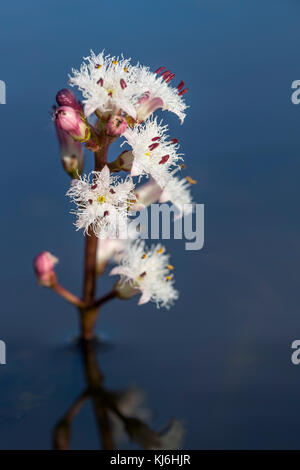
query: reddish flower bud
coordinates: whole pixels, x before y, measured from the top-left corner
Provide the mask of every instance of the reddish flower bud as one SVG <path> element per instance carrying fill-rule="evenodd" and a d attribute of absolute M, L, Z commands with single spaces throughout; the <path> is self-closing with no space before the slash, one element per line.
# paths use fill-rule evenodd
<path fill-rule="evenodd" d="M 106 126 L 108 134 L 111 136 L 119 136 L 125 132 L 128 126 L 126 119 L 122 116 L 116 115 L 111 117 L 108 121 Z"/>
<path fill-rule="evenodd" d="M 68 106 L 80 111 L 82 110 L 82 109 L 79 103 L 77 102 L 75 94 L 70 90 L 68 89 L 63 89 L 58 92 L 56 96 L 56 100 L 59 106 Z"/>
<path fill-rule="evenodd" d="M 40 284 L 46 287 L 52 287 L 56 282 L 56 277 L 53 267 L 58 263 L 58 259 L 50 253 L 45 251 L 37 255 L 34 261 L 34 267 L 35 271 L 39 284 Z"/>
<path fill-rule="evenodd" d="M 54 117 L 57 126 L 61 129 L 69 134 L 74 139 L 81 142 L 86 142 L 90 139 L 91 135 L 90 127 L 87 122 L 78 110 L 68 106 L 62 106 L 56 110 Z"/>

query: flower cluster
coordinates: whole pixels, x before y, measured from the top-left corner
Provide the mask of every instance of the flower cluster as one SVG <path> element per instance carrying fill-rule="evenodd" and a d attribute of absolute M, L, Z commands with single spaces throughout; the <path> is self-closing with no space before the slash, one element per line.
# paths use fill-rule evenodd
<path fill-rule="evenodd" d="M 159 109 L 176 113 L 182 123 L 185 117 L 186 105 L 183 97 L 188 90 L 181 80 L 176 87 L 171 86 L 176 75 L 164 67 L 160 67 L 154 72 L 141 64 L 132 65 L 130 59 L 105 55 L 103 51 L 97 55 L 91 50 L 91 55 L 85 59 L 79 70 L 73 69 L 68 83 L 82 92 L 83 100 L 78 102 L 72 90 L 64 89 L 57 93 L 53 118 L 60 146 L 63 166 L 72 179 L 67 195 L 76 206 L 71 212 L 76 215 L 75 226 L 87 235 L 95 234 L 99 238 L 97 255 L 95 261 L 97 275 L 103 274 L 111 258 L 117 265 L 110 273 L 121 276 L 113 291 L 120 298 L 128 298 L 140 293 L 139 305 L 152 301 L 159 307 L 169 307 L 179 296 L 174 287 L 173 268 L 163 247 L 159 245 L 149 248 L 131 231 L 130 217 L 134 212 L 155 202 L 170 202 L 178 208 L 179 217 L 191 211 L 192 203 L 190 185 L 196 183 L 191 177 L 181 178 L 177 174 L 185 167 L 177 138 L 168 137 L 168 126 L 152 114 Z M 45 252 L 35 263 L 37 276 L 43 285 L 51 287 L 55 279 L 53 267 L 57 260 Z M 125 150 L 112 162 L 107 163 L 107 148 L 119 136 L 124 137 L 121 146 L 125 144 L 131 148 Z M 83 174 L 84 160 L 83 150 L 84 146 L 95 153 L 96 165 L 102 171 L 93 171 L 87 175 Z M 120 171 L 131 173 L 124 180 L 114 174 Z M 143 177 L 149 178 L 148 183 L 135 187 Z"/>

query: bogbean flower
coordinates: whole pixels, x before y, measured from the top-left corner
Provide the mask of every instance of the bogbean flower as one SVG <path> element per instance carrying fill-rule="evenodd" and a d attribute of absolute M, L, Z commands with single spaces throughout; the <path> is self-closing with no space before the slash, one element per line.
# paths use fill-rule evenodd
<path fill-rule="evenodd" d="M 70 85 L 78 87 L 82 93 L 86 118 L 96 111 L 104 118 L 116 114 L 121 110 L 134 122 L 142 122 L 159 107 L 177 114 L 182 123 L 185 117 L 186 105 L 182 97 L 187 90 L 183 88 L 183 82 L 180 82 L 177 88 L 171 87 L 169 84 L 175 75 L 161 66 L 154 74 L 148 68 L 139 64 L 132 66 L 129 59 L 112 57 L 108 55 L 104 56 L 104 51 L 97 55 L 91 50 L 91 55 L 85 58 L 79 70 L 73 69 L 69 81 Z"/>
<path fill-rule="evenodd" d="M 128 217 L 131 212 L 131 208 L 137 200 L 133 191 L 134 187 L 133 180 L 129 177 L 123 180 L 111 175 L 106 165 L 100 173 L 95 171 L 86 176 L 84 176 L 77 180 L 73 180 L 67 194 L 76 205 L 76 210 L 71 212 L 76 213 L 77 219 L 75 223 L 77 230 L 84 229 L 85 234 L 87 234 L 90 226 L 97 237 L 101 238 L 112 237 L 119 237 L 127 233 L 127 227 Z"/>
<path fill-rule="evenodd" d="M 128 129 L 124 134 L 126 141 L 132 148 L 133 160 L 131 171 L 131 176 L 143 175 L 150 176 L 163 188 L 166 184 L 169 178 L 169 174 L 172 169 L 179 168 L 179 163 L 183 160 L 178 151 L 178 144 L 177 139 L 169 139 L 166 133 L 168 126 L 158 123 L 157 118 L 151 119 L 140 125 L 136 125 L 133 129 Z"/>
<path fill-rule="evenodd" d="M 174 268 L 169 262 L 169 257 L 165 252 L 163 247 L 159 244 L 147 250 L 144 240 L 138 240 L 126 245 L 119 266 L 117 266 L 111 271 L 110 275 L 119 275 L 122 277 L 115 287 L 117 295 L 121 298 L 129 298 L 139 293 L 142 294 L 138 302 L 139 306 L 152 300 L 158 306 L 169 308 L 178 297 L 178 292 L 175 290 L 173 276 L 172 272 Z"/>

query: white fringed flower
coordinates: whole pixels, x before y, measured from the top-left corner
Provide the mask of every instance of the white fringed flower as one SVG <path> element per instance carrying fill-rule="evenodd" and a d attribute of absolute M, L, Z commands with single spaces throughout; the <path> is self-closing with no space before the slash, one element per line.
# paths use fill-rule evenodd
<path fill-rule="evenodd" d="M 182 160 L 181 154 L 177 154 L 178 147 L 177 139 L 169 139 L 167 132 L 168 126 L 164 125 L 155 118 L 147 120 L 144 124 L 138 125 L 132 129 L 128 129 L 124 134 L 127 143 L 131 146 L 134 159 L 132 164 L 131 171 L 131 176 L 142 175 L 151 176 L 161 187 L 165 186 L 169 178 L 170 171 L 175 168 L 179 168 L 179 164 Z"/>
<path fill-rule="evenodd" d="M 73 69 L 69 81 L 70 85 L 78 87 L 84 96 L 85 113 L 87 117 L 96 110 L 103 114 L 110 114 L 117 113 L 121 110 L 138 122 L 142 122 L 156 109 L 161 107 L 178 115 L 182 123 L 184 119 L 186 106 L 182 96 L 181 88 L 170 87 L 168 83 L 175 76 L 171 73 L 159 76 L 155 73 L 150 72 L 150 68 L 139 65 L 132 66 L 129 59 L 104 55 L 104 51 L 97 55 L 91 50 L 91 55 L 85 58 L 79 70 Z"/>
<path fill-rule="evenodd" d="M 124 250 L 120 265 L 116 267 L 111 271 L 110 275 L 120 275 L 121 279 L 116 288 L 119 296 L 124 298 L 129 297 L 141 291 L 142 295 L 138 303 L 140 305 L 152 301 L 156 303 L 157 307 L 162 306 L 168 308 L 178 297 L 178 293 L 174 287 L 174 281 L 171 272 L 174 268 L 169 263 L 169 256 L 164 252 L 164 248 L 159 244 L 148 249 L 145 245 L 144 241 L 140 240 L 127 245 Z"/>
<path fill-rule="evenodd" d="M 127 225 L 129 212 L 132 205 L 137 201 L 133 191 L 134 185 L 131 178 L 127 177 L 124 181 L 115 176 L 110 175 L 109 169 L 106 165 L 100 173 L 95 171 L 86 176 L 84 176 L 77 180 L 73 180 L 67 194 L 77 206 L 76 211 L 71 211 L 77 215 L 77 219 L 75 223 L 77 230 L 83 229 L 86 234 L 90 225 L 98 238 L 117 237 L 127 233 Z"/>
<path fill-rule="evenodd" d="M 191 179 L 189 177 L 181 179 L 175 176 L 176 171 L 173 171 L 166 185 L 163 190 L 162 194 L 160 195 L 159 202 L 163 203 L 166 202 L 171 202 L 179 211 L 179 217 L 190 214 L 193 210 L 193 201 L 192 196 L 190 190 L 190 184 Z"/>

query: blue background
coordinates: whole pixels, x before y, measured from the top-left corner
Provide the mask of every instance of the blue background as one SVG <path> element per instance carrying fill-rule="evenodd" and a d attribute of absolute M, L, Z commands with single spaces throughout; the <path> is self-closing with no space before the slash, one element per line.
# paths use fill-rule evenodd
<path fill-rule="evenodd" d="M 7 104 L 0 107 L 2 218 L 1 241 L 1 297 L 0 338 L 7 342 L 7 366 L 0 366 L 0 448 L 50 448 L 52 427 L 85 385 L 79 353 L 68 345 L 78 330 L 75 310 L 50 291 L 37 287 L 32 268 L 32 258 L 40 250 L 49 250 L 61 259 L 57 271 L 61 282 L 75 292 L 81 293 L 83 250 L 83 234 L 75 232 L 69 202 L 65 196 L 69 181 L 62 169 L 49 112 L 57 90 L 65 86 L 71 67 L 78 67 L 90 49 L 128 56 L 154 69 L 164 64 L 185 81 L 190 90 L 186 97 L 190 110 L 183 127 L 172 114 L 163 113 L 172 134 L 180 139 L 189 174 L 199 182 L 193 189 L 195 200 L 205 204 L 205 247 L 200 251 L 184 251 L 184 241 L 170 241 L 168 245 L 176 271 L 176 283 L 182 296 L 171 311 L 157 310 L 151 303 L 137 308 L 136 299 L 126 302 L 115 301 L 104 307 L 99 320 L 99 332 L 106 337 L 109 347 L 99 353 L 99 362 L 108 386 L 117 389 L 136 383 L 145 393 L 148 407 L 153 411 L 152 425 L 156 430 L 173 416 L 182 421 L 186 429 L 184 447 L 188 449 L 243 448 L 299 448 L 300 425 L 299 412 L 300 368 L 291 363 L 291 342 L 300 337 L 299 289 L 299 212 L 298 208 L 300 139 L 299 133 L 300 107 L 293 105 L 290 98 L 292 81 L 300 78 L 300 3 L 295 0 L 174 0 L 143 2 L 134 0 L 107 2 L 87 0 L 18 1 L 0 4 L 0 78 L 7 84 Z M 92 411 L 88 404 L 74 424 L 72 448 L 98 448 L 98 437 Z M 99 294 L 108 290 L 113 280 L 107 279 L 99 282 Z"/>

